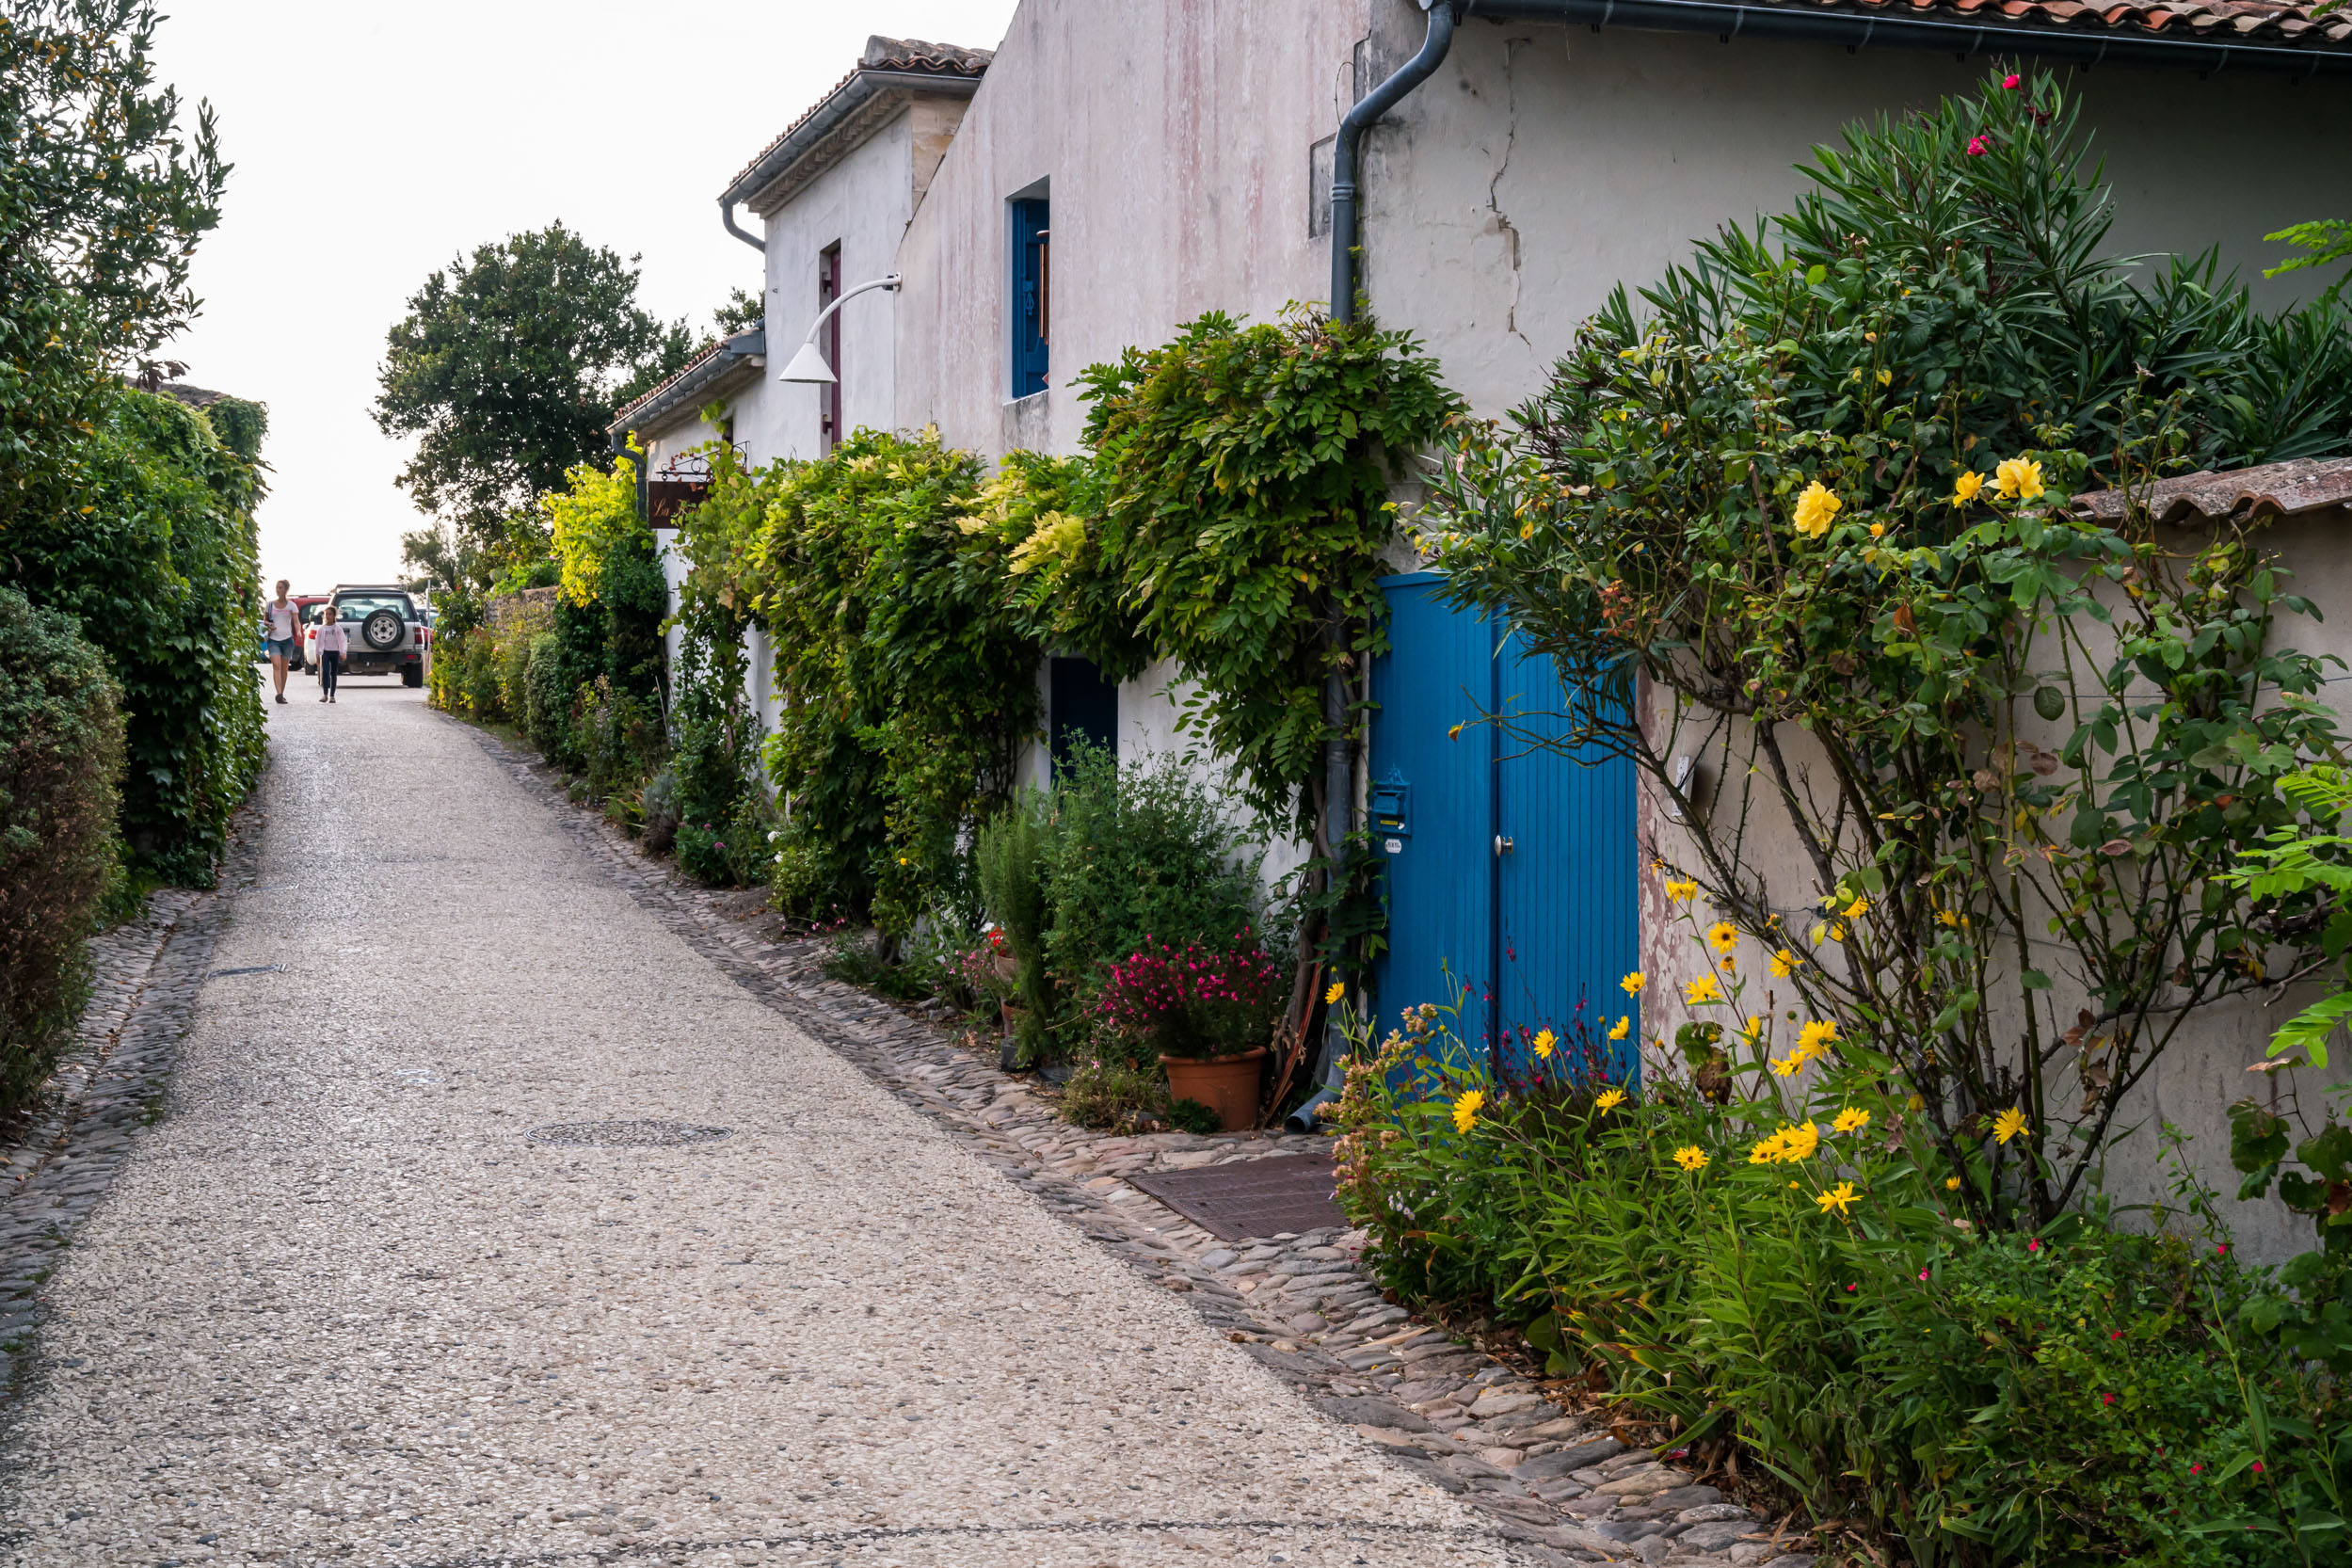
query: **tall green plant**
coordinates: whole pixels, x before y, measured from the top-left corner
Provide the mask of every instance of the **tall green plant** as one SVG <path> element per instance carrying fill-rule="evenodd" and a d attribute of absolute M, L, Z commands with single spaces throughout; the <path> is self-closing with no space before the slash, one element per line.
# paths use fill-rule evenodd
<path fill-rule="evenodd" d="M 1048 902 L 1042 801 L 1025 794 L 979 829 L 975 857 L 984 907 L 1005 934 L 1017 966 L 1014 990 L 1024 1012 L 1017 1038 L 1023 1062 L 1033 1063 L 1043 1055 L 1055 1015 L 1056 991 L 1049 975 L 1046 934 Z"/>
<path fill-rule="evenodd" d="M 1646 848 L 1780 966 L 1788 990 L 1847 1043 L 1893 1061 L 1924 1104 L 1976 1223 L 2045 1224 L 2086 1192 L 2131 1091 L 2206 1004 L 2264 984 L 2267 948 L 2312 945 L 2313 894 L 2244 900 L 2228 880 L 2238 853 L 2296 814 L 2280 777 L 2341 747 L 2318 659 L 2276 645 L 2280 616 L 2308 614 L 2249 527 L 2160 532 L 2128 488 L 2181 465 L 2312 450 L 2344 440 L 2340 334 L 2256 326 L 2243 300 L 2206 296 L 2189 272 L 2142 291 L 2123 261 L 2102 255 L 2108 194 L 2084 168 L 2074 107 L 2050 77 L 2007 88 L 1996 76 L 1980 94 L 1897 122 L 1858 127 L 1809 171 L 1817 189 L 1754 236 L 1730 231 L 1649 293 L 1646 319 L 1620 293 L 1507 433 L 1468 430 L 1436 477 L 1427 541 L 1461 600 L 1508 611 L 1520 636 L 1553 657 L 1564 686 L 1559 728 L 1498 716 L 1531 744 L 1596 747 L 1631 759 L 1686 827 Z M 2065 497 L 2103 477 L 2125 488 L 2087 511 Z M 2267 348 L 2301 343 L 2316 359 L 2276 361 Z"/>
<path fill-rule="evenodd" d="M 1174 660 L 1189 686 L 1181 721 L 1237 770 L 1245 799 L 1267 821 L 1312 838 L 1320 824 L 1326 675 L 1361 679 L 1366 660 L 1384 647 L 1384 603 L 1374 584 L 1397 527 L 1388 485 L 1462 405 L 1411 335 L 1296 312 L 1280 324 L 1247 325 L 1215 312 L 1184 326 L 1170 343 L 1088 368 L 1078 379 L 1089 408 L 1085 437 L 1102 469 L 1102 543 L 1144 639 Z"/>

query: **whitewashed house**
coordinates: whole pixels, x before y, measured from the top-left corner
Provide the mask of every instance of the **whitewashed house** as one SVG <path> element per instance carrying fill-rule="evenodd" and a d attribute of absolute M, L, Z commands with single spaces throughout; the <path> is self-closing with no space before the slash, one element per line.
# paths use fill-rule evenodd
<path fill-rule="evenodd" d="M 1496 415 L 1531 393 L 1612 286 L 1645 284 L 1723 222 L 1775 209 L 1801 187 L 1797 167 L 1847 122 L 1972 90 L 1995 57 L 2072 71 L 2120 204 L 2118 248 L 2218 253 L 2267 303 L 2287 301 L 2296 281 L 2258 280 L 2281 252 L 2262 237 L 2297 219 L 2352 214 L 2352 167 L 2334 154 L 2352 120 L 2352 16 L 2262 0 L 1024 0 L 994 51 L 873 40 L 859 65 L 726 187 L 721 205 L 758 216 L 768 293 L 765 366 L 733 346 L 622 415 L 664 452 L 703 438 L 685 382 L 731 354 L 733 438 L 754 458 L 819 453 L 840 429 L 936 424 L 946 441 L 993 457 L 1014 447 L 1076 451 L 1086 410 L 1067 388 L 1074 373 L 1213 309 L 1261 319 L 1361 290 L 1382 323 L 1417 333 L 1479 413 Z M 1673 830 L 1631 784 L 1528 777 L 1470 791 L 1403 694 L 1445 657 L 1429 592 L 1400 573 L 1392 686 L 1356 784 L 1391 849 L 1400 967 L 1426 889 L 1489 878 L 1492 928 L 1431 936 L 1409 958 L 1474 956 L 1500 1006 L 1547 1016 L 1637 964 L 1672 975 L 1681 941 L 1640 893 L 1635 847 Z M 1108 694 L 1061 661 L 1040 674 L 1064 720 L 1114 733 L 1123 751 L 1168 744 L 1175 712 L 1164 667 Z M 2211 1140 L 2238 1069 L 2267 1038 L 2260 1018 L 2238 1016 L 2152 1089 L 2152 1109 Z M 840 382 L 823 389 L 776 379 L 823 306 L 845 288 L 897 274 L 904 286 L 850 301 L 819 336 Z M 2333 536 L 2305 591 L 2352 583 Z"/>

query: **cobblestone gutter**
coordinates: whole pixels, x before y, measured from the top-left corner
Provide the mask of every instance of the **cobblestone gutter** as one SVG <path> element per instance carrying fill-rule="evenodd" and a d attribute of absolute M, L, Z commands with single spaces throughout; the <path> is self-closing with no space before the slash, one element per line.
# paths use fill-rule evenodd
<path fill-rule="evenodd" d="M 72 1044 L 45 1085 L 31 1124 L 0 1151 L 0 1414 L 12 1407 L 20 1397 L 34 1336 L 48 1306 L 41 1289 L 76 1226 L 99 1200 L 136 1144 L 137 1132 L 159 1116 L 197 993 L 208 974 L 225 904 L 220 893 L 168 888 L 152 893 L 145 917 L 104 933 L 92 941 L 93 991 Z M 249 879 L 259 815 L 250 808 L 237 817 L 217 884 L 224 890 Z"/>
<path fill-rule="evenodd" d="M 1321 1147 L 1323 1140 L 1274 1134 L 1102 1136 L 1060 1121 L 1049 1103 L 943 1031 L 824 975 L 822 942 L 770 940 L 728 913 L 728 897 L 689 884 L 592 812 L 568 804 L 558 786 L 509 748 L 484 733 L 480 743 L 543 800 L 640 905 L 747 990 L 971 1146 L 1006 1176 L 1191 1306 L 1331 1418 L 1350 1425 L 1398 1463 L 1499 1518 L 1502 1529 L 1535 1561 L 1611 1561 L 1763 1568 L 1812 1568 L 1802 1542 L 1644 1450 L 1629 1450 L 1592 1415 L 1563 1412 L 1513 1371 L 1389 1304 L 1358 1263 L 1361 1233 L 1326 1229 L 1236 1249 L 1212 1237 L 1124 1180 L 1137 1172 L 1194 1167 Z"/>

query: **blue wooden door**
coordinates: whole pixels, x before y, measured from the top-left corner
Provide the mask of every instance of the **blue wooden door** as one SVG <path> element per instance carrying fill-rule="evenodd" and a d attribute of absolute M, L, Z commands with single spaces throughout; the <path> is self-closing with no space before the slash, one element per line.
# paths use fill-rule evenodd
<path fill-rule="evenodd" d="M 1638 961 L 1633 770 L 1624 760 L 1565 754 L 1510 738 L 1480 720 L 1482 712 L 1556 711 L 1564 700 L 1548 657 L 1521 652 L 1505 621 L 1448 607 L 1436 574 L 1417 573 L 1383 579 L 1391 612 L 1391 650 L 1373 664 L 1369 807 L 1375 846 L 1384 852 L 1389 948 L 1373 980 L 1384 1030 L 1401 1008 L 1428 1001 L 1462 1007 L 1456 1028 L 1506 1081 L 1526 1082 L 1538 1069 L 1529 1043 L 1546 1028 L 1561 1042 L 1550 1066 L 1599 1064 L 1616 1080 L 1632 1081 L 1638 1064 L 1639 1015 L 1617 983 Z M 1607 1039 L 1618 1018 L 1633 1017 L 1624 1041 Z"/>

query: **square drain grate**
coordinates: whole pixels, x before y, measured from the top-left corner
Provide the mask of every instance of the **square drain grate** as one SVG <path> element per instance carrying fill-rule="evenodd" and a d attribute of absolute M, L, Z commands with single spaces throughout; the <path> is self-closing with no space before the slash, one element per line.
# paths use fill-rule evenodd
<path fill-rule="evenodd" d="M 1175 1170 L 1129 1175 L 1126 1180 L 1222 1240 L 1231 1241 L 1345 1225 L 1348 1219 L 1334 1199 L 1335 1165 L 1328 1154 L 1275 1157 L 1189 1170 Z"/>

